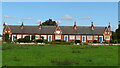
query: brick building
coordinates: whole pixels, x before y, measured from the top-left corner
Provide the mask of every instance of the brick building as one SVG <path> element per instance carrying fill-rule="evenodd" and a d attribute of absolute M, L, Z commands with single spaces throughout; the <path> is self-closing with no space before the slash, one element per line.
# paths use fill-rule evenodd
<path fill-rule="evenodd" d="M 75 21 L 73 26 L 42 26 L 42 24 L 41 24 L 37 26 L 32 26 L 24 25 L 23 23 L 20 25 L 5 25 L 4 23 L 3 36 L 5 33 L 9 33 L 10 39 L 11 40 L 13 41 L 18 39 L 20 38 L 24 38 L 26 36 L 30 36 L 30 40 L 32 37 L 33 36 L 35 36 L 35 39 L 41 39 L 39 38 L 44 37 L 44 39 L 49 41 L 60 40 L 68 41 L 79 40 L 82 42 L 91 42 L 95 40 L 100 41 L 98 42 L 109 41 L 112 39 L 111 36 L 111 30 L 110 30 L 111 28 L 110 23 L 108 26 L 104 27 L 100 27 L 94 26 L 93 21 L 90 26 L 77 26 Z"/>

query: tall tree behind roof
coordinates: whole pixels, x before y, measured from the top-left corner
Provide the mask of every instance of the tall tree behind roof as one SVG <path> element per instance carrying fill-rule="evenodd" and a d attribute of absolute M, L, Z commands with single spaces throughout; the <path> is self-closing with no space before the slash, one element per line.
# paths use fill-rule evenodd
<path fill-rule="evenodd" d="M 57 26 L 56 21 L 52 21 L 52 19 L 50 19 L 42 23 L 43 26 L 56 26 L 56 24 Z"/>

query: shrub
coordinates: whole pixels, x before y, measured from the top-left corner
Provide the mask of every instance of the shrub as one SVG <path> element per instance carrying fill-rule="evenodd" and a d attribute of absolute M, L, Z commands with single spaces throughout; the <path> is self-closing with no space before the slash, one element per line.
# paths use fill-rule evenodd
<path fill-rule="evenodd" d="M 75 44 L 80 43 L 82 42 L 79 40 L 75 40 Z"/>
<path fill-rule="evenodd" d="M 120 39 L 118 39 L 118 43 L 120 43 Z"/>
<path fill-rule="evenodd" d="M 110 40 L 110 43 L 114 43 L 114 40 Z"/>
<path fill-rule="evenodd" d="M 93 43 L 97 43 L 97 40 L 94 40 Z"/>
<path fill-rule="evenodd" d="M 48 44 L 48 41 L 46 40 L 42 41 L 47 44 Z"/>
<path fill-rule="evenodd" d="M 18 39 L 19 44 L 20 42 L 24 42 L 24 38 L 19 38 L 21 39 Z"/>
<path fill-rule="evenodd" d="M 43 43 L 43 39 L 38 39 L 37 38 L 36 43 Z"/>
<path fill-rule="evenodd" d="M 25 36 L 24 41 L 25 42 L 30 42 L 30 36 Z"/>
<path fill-rule="evenodd" d="M 25 36 L 25 38 L 21 38 L 16 41 L 20 43 L 21 42 L 27 43 L 25 42 L 32 42 L 30 40 L 30 36 Z"/>

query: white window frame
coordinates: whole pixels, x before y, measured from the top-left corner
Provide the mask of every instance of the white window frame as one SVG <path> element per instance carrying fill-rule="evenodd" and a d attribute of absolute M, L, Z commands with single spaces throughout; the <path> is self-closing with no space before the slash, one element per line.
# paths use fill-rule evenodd
<path fill-rule="evenodd" d="M 110 36 L 106 36 L 105 36 L 105 40 L 109 40 L 110 40 Z M 107 37 L 107 39 L 106 38 Z"/>
<path fill-rule="evenodd" d="M 28 35 L 23 35 L 23 39 L 24 38 Z"/>
<path fill-rule="evenodd" d="M 70 37 L 70 40 L 74 40 L 75 38 L 75 36 L 73 35 L 68 36 Z"/>
<path fill-rule="evenodd" d="M 20 39 L 21 37 L 20 33 L 18 36 L 17 34 L 17 39 Z"/>
<path fill-rule="evenodd" d="M 92 40 L 92 36 L 87 36 L 87 40 Z"/>
<path fill-rule="evenodd" d="M 77 40 L 81 40 L 81 36 L 78 36 L 77 34 L 76 39 Z"/>
<path fill-rule="evenodd" d="M 42 35 L 40 36 L 45 38 L 43 39 L 47 39 L 47 35 Z"/>
<path fill-rule="evenodd" d="M 98 40 L 98 36 L 94 36 L 94 40 Z M 96 38 L 95 37 L 96 37 Z M 96 39 L 97 38 L 97 39 Z"/>
<path fill-rule="evenodd" d="M 55 35 L 55 40 L 61 40 L 61 35 Z"/>
<path fill-rule="evenodd" d="M 39 35 L 35 35 L 35 39 L 39 39 Z"/>

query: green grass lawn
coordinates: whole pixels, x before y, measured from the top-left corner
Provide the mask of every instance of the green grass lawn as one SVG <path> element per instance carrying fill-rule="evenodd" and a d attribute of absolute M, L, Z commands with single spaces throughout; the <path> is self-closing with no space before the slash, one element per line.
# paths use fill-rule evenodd
<path fill-rule="evenodd" d="M 83 45 L 50 45 L 40 46 L 36 45 L 32 46 L 28 45 L 9 44 L 5 44 L 4 42 L 3 47 L 2 55 L 3 61 L 3 66 L 118 66 L 118 46 L 99 46 Z"/>

